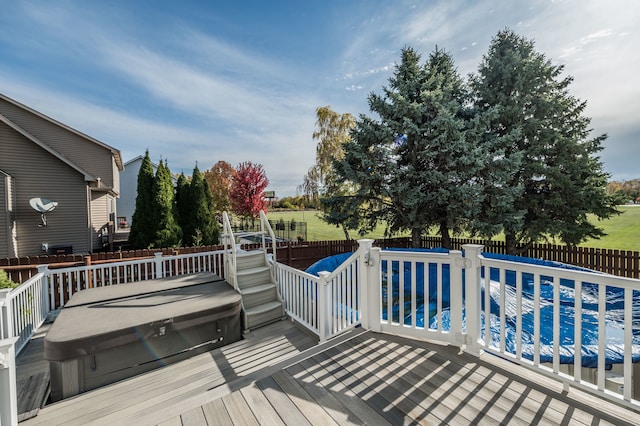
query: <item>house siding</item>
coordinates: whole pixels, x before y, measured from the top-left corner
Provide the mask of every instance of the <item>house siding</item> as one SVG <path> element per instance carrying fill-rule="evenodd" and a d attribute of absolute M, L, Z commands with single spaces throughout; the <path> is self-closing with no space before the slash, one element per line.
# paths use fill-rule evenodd
<path fill-rule="evenodd" d="M 104 228 L 108 226 L 110 213 L 114 213 L 114 197 L 106 193 L 103 192 L 91 191 L 91 243 L 94 250 L 103 248 L 100 236 Z"/>
<path fill-rule="evenodd" d="M 17 256 L 30 256 L 44 254 L 41 247 L 44 242 L 50 248 L 58 246 L 72 246 L 74 253 L 85 253 L 90 251 L 89 243 L 88 190 L 83 174 L 71 168 L 66 164 L 4 123 L 0 123 L 0 169 L 12 177 L 15 203 L 14 216 L 16 222 Z M 47 227 L 39 227 L 41 215 L 30 207 L 29 200 L 34 197 L 45 197 L 60 203 L 54 211 L 47 214 Z M 0 240 L 5 241 L 6 235 L 1 235 Z M 84 148 L 76 150 L 83 153 Z M 4 228 L 0 228 L 0 232 L 4 233 Z"/>
<path fill-rule="evenodd" d="M 23 106 L 19 106 L 0 96 L 0 113 L 38 139 L 66 157 L 75 164 L 96 178 L 100 178 L 103 185 L 113 189 L 119 192 L 118 177 L 118 168 L 114 161 L 112 151 L 107 147 L 87 139 L 87 137 L 69 130 L 66 126 L 51 119 L 46 119 L 38 113 Z"/>
<path fill-rule="evenodd" d="M 128 224 L 132 225 L 132 218 L 135 208 L 137 193 L 137 178 L 143 157 L 139 156 L 125 163 L 124 168 L 120 175 L 121 186 L 120 195 L 117 202 L 117 213 L 118 217 L 125 217 Z M 154 166 L 154 174 L 156 169 Z"/>

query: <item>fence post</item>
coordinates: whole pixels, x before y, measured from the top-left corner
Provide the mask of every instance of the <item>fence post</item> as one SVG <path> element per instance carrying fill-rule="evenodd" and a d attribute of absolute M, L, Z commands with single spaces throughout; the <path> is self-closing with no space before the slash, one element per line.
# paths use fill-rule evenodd
<path fill-rule="evenodd" d="M 483 245 L 470 244 L 466 244 L 462 246 L 464 250 L 466 272 L 465 273 L 465 296 L 466 326 L 466 352 L 477 356 L 479 355 L 481 346 L 479 342 L 481 330 L 481 258 Z M 489 318 L 485 315 L 485 327 L 489 327 Z"/>
<path fill-rule="evenodd" d="M 359 297 L 358 305 L 359 316 L 359 320 L 362 326 L 366 329 L 370 329 L 370 323 L 368 303 L 371 282 L 369 278 L 369 267 L 370 253 L 374 240 L 370 239 L 361 239 L 357 241 L 359 246 L 357 251 L 360 253 L 358 259 L 358 264 L 357 289 Z"/>
<path fill-rule="evenodd" d="M 156 273 L 156 277 L 154 278 L 163 278 L 165 277 L 164 264 L 162 257 L 162 252 L 155 252 L 154 254 L 155 258 L 154 260 Z"/>
<path fill-rule="evenodd" d="M 325 342 L 331 330 L 331 302 L 330 297 L 331 293 L 327 278 L 330 274 L 329 272 L 323 271 L 318 273 L 319 277 L 318 282 L 318 319 L 319 339 L 320 343 Z"/>
<path fill-rule="evenodd" d="M 0 340 L 0 394 L 3 396 L 0 399 L 0 424 L 5 425 L 17 425 L 18 421 L 17 392 L 15 358 L 15 344 L 18 339 L 18 337 L 8 339 Z"/>

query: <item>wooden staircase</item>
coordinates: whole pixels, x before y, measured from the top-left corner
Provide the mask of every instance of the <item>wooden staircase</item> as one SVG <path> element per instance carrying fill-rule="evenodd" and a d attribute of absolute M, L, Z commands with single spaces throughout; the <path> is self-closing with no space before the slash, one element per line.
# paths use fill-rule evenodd
<path fill-rule="evenodd" d="M 275 241 L 275 236 L 262 211 L 260 219 L 264 216 L 263 230 L 255 234 L 262 235 L 262 247 L 256 250 L 242 251 L 236 243 L 236 239 L 229 222 L 227 214 L 223 213 L 225 225 L 225 251 L 226 255 L 225 266 L 226 280 L 242 295 L 243 327 L 245 332 L 256 328 L 285 318 L 284 304 L 279 294 L 275 277 L 275 243 L 272 245 L 271 259 L 269 257 L 265 235 L 270 233 L 271 241 Z"/>

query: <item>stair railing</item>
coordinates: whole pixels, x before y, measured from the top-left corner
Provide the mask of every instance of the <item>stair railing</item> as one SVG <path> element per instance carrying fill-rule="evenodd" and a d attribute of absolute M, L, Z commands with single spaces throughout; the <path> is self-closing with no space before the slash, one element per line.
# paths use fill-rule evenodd
<path fill-rule="evenodd" d="M 224 256 L 224 272 L 226 281 L 230 284 L 237 290 L 238 288 L 236 274 L 236 258 L 237 250 L 235 238 L 227 212 L 223 212 L 223 234 Z"/>
<path fill-rule="evenodd" d="M 265 258 L 266 264 L 272 264 L 271 273 L 273 282 L 276 282 L 276 273 L 275 269 L 277 264 L 276 249 L 277 243 L 275 234 L 267 217 L 265 213 L 261 209 L 260 214 L 261 227 L 262 239 L 262 247 L 264 251 Z M 267 233 L 271 239 L 272 259 L 269 259 L 267 251 L 266 237 Z"/>

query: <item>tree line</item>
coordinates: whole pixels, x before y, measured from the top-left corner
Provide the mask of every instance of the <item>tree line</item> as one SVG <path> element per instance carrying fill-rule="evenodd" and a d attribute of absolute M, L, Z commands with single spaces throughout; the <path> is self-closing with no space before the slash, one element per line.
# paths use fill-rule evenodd
<path fill-rule="evenodd" d="M 626 202 L 630 202 L 634 204 L 640 203 L 640 179 L 630 179 L 632 180 L 616 181 L 612 181 L 608 183 L 607 189 L 610 194 L 614 194 Z"/>
<path fill-rule="evenodd" d="M 147 149 L 138 173 L 136 203 L 129 236 L 129 244 L 134 248 L 150 248 L 188 246 L 214 245 L 219 243 L 221 218 L 220 213 L 229 210 L 243 218 L 256 218 L 260 211 L 267 208 L 264 192 L 269 183 L 262 165 L 249 162 L 240 163 L 236 169 L 224 161 L 219 161 L 209 170 L 202 173 L 196 165 L 190 178 L 181 173 L 176 177 L 172 176 L 167 161 L 160 161 L 155 172 Z"/>
<path fill-rule="evenodd" d="M 534 43 L 508 29 L 497 32 L 476 71 L 465 80 L 459 75 L 451 54 L 437 47 L 423 64 L 418 52 L 410 47 L 402 48 L 401 59 L 381 94 L 371 93 L 367 100 L 373 116 L 340 114 L 327 107 L 318 108 L 315 137 L 318 141 L 316 161 L 305 177 L 300 188 L 305 195 L 321 202 L 324 221 L 343 227 L 346 237 L 351 229 L 364 234 L 384 222 L 389 236 L 402 232 L 410 232 L 414 246 L 418 246 L 421 236 L 433 229 L 438 231 L 445 247 L 450 247 L 450 235 L 464 232 L 485 239 L 504 232 L 508 254 L 519 254 L 537 241 L 556 236 L 569 246 L 604 235 L 603 230 L 589 222 L 588 215 L 603 219 L 619 213 L 620 194 L 607 191 L 608 176 L 597 156 L 607 135 L 591 136 L 590 119 L 583 114 L 587 103 L 572 96 L 568 90 L 573 78 L 563 75 L 563 66 L 554 64 L 535 48 Z"/>

